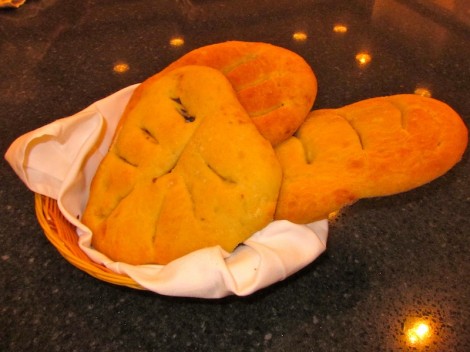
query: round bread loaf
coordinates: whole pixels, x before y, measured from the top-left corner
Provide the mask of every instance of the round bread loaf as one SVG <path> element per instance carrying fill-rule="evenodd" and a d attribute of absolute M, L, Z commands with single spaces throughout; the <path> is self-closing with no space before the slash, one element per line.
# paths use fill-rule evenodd
<path fill-rule="evenodd" d="M 459 115 L 446 104 L 437 100 L 412 94 L 405 94 L 369 99 L 337 109 L 325 109 L 312 112 L 295 135 L 277 147 L 276 152 L 281 164 L 284 176 L 275 217 L 279 219 L 287 219 L 297 223 L 306 223 L 328 217 L 329 213 L 334 212 L 361 198 L 391 195 L 418 187 L 444 174 L 460 160 L 466 148 L 468 140 L 467 129 Z"/>
<path fill-rule="evenodd" d="M 92 245 L 113 260 L 131 264 L 166 263 L 200 248 L 218 245 L 230 253 L 240 243 L 272 221 L 281 181 L 281 169 L 271 144 L 262 137 L 238 100 L 227 78 L 220 72 L 212 68 L 200 66 L 185 66 L 147 80 L 136 89 L 125 110 L 108 153 L 102 161 L 92 182 L 89 199 L 81 221 L 93 232 Z"/>
<path fill-rule="evenodd" d="M 317 92 L 317 81 L 312 69 L 301 56 L 284 48 L 265 43 L 257 42 L 230 41 L 197 48 L 175 61 L 162 71 L 162 74 L 179 67 L 187 65 L 202 65 L 211 67 L 219 70 L 230 80 L 240 102 L 262 135 L 274 145 L 279 143 L 288 138 L 296 131 L 312 108 Z"/>

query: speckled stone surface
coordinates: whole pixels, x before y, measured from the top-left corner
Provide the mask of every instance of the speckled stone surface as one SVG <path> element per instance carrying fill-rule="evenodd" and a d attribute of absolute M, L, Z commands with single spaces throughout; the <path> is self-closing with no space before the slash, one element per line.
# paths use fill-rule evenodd
<path fill-rule="evenodd" d="M 33 195 L 21 182 L 3 159 L 0 170 L 0 351 L 407 351 L 470 351 L 470 167 L 468 150 L 461 163 L 440 179 L 418 189 L 397 196 L 360 201 L 347 209 L 331 225 L 328 250 L 316 261 L 292 277 L 248 297 L 231 297 L 212 301 L 167 297 L 108 284 L 85 274 L 64 260 L 43 234 L 34 214 Z M 401 1 L 397 0 L 357 1 L 252 1 L 192 0 L 176 1 L 82 1 L 30 0 L 18 9 L 0 10 L 0 149 L 3 154 L 16 137 L 61 117 L 68 116 L 123 87 L 142 81 L 187 51 L 206 44 L 233 39 L 270 42 L 298 52 L 313 66 L 320 84 L 315 108 L 337 107 L 373 96 L 413 92 L 418 88 L 427 89 L 433 97 L 449 103 L 470 125 L 470 7 L 466 1 Z M 431 329 L 430 339 L 411 345 L 405 333 L 417 318 L 423 319 Z M 359 65 L 354 56 L 363 51 L 371 56 L 369 64 Z M 121 74 L 112 70 L 118 62 L 127 63 L 129 70 Z M 176 36 L 185 39 L 182 46 L 172 47 L 169 41 Z M 332 31 L 336 23 L 348 27 L 346 32 Z M 307 34 L 303 41 L 292 39 L 295 32 Z"/>

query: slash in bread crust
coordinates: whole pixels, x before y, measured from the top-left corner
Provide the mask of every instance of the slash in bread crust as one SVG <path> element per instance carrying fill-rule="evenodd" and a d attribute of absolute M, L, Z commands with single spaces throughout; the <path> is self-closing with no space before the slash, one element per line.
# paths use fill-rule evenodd
<path fill-rule="evenodd" d="M 162 71 L 162 74 L 179 67 L 187 65 L 203 65 L 217 69 L 223 73 L 231 83 L 240 102 L 247 112 L 262 135 L 274 145 L 276 145 L 290 137 L 298 128 L 304 120 L 311 109 L 317 93 L 317 81 L 313 71 L 301 56 L 285 48 L 261 42 L 228 41 L 198 48 L 188 53 L 175 61 Z"/>
<path fill-rule="evenodd" d="M 273 218 L 281 180 L 281 169 L 271 144 L 261 136 L 252 121 L 238 101 L 230 83 L 222 73 L 212 68 L 201 66 L 187 66 L 170 71 L 156 79 L 149 79 L 139 86 L 132 97 L 122 117 L 109 152 L 102 161 L 92 182 L 89 200 L 81 221 L 93 231 L 92 246 L 114 260 L 131 264 L 166 263 L 200 248 L 218 245 L 229 252 L 255 232 L 266 226 Z"/>
<path fill-rule="evenodd" d="M 326 217 L 331 213 L 362 198 L 385 196 L 407 191 L 427 183 L 444 174 L 461 159 L 468 142 L 468 134 L 467 129 L 459 115 L 446 104 L 437 100 L 412 94 L 406 94 L 368 99 L 337 109 L 324 109 L 311 112 L 309 116 L 295 135 L 277 147 L 276 152 L 281 164 L 284 176 L 275 217 L 279 219 L 287 219 L 297 223 L 306 223 Z"/>

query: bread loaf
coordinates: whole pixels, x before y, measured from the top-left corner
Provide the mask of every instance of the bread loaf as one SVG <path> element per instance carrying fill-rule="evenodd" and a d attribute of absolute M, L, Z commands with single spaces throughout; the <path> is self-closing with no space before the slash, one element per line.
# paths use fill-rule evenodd
<path fill-rule="evenodd" d="M 201 66 L 185 66 L 147 80 L 140 85 L 131 98 L 121 119 L 109 151 L 100 165 L 92 183 L 88 202 L 81 221 L 93 231 L 92 246 L 114 260 L 131 264 L 166 263 L 200 248 L 217 245 L 230 252 L 242 241 L 272 221 L 281 181 L 281 169 L 271 144 L 261 135 L 239 102 L 227 78 L 218 70 Z"/>
<path fill-rule="evenodd" d="M 161 72 L 163 74 L 176 68 L 188 65 L 202 65 L 211 67 L 219 70 L 229 79 L 241 103 L 262 135 L 275 145 L 288 138 L 295 132 L 304 120 L 311 109 L 317 93 L 317 82 L 313 71 L 303 58 L 291 51 L 271 44 L 255 42 L 230 41 L 206 46 L 193 50 L 171 64 Z"/>
<path fill-rule="evenodd" d="M 275 217 L 279 219 L 287 219 L 297 223 L 306 223 L 326 217 L 331 213 L 362 198 L 391 195 L 418 187 L 444 174 L 460 160 L 468 142 L 468 132 L 463 122 L 457 113 L 446 104 L 437 100 L 416 95 L 407 94 L 369 99 L 337 109 L 324 109 L 311 112 L 306 120 L 296 134 L 275 149 L 283 170 L 283 180 Z"/>

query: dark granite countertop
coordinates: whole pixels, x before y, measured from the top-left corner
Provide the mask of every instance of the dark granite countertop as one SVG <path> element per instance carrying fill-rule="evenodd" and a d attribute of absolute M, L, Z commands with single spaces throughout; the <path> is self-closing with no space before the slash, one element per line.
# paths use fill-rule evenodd
<path fill-rule="evenodd" d="M 34 198 L 3 159 L 1 164 L 0 209 L 0 351 L 390 351 L 413 350 L 440 351 L 470 351 L 470 167 L 468 150 L 462 161 L 447 174 L 425 186 L 400 195 L 359 201 L 331 223 L 327 251 L 311 265 L 285 280 L 248 297 L 230 297 L 218 300 L 173 298 L 110 284 L 96 279 L 70 265 L 47 240 L 35 217 Z M 451 105 L 470 125 L 470 6 L 466 0 L 436 1 L 365 0 L 359 1 L 249 1 L 195 0 L 77 1 L 29 0 L 19 9 L 0 9 L 0 150 L 4 153 L 14 138 L 63 116 L 68 116 L 123 87 L 142 81 L 187 51 L 206 44 L 228 40 L 264 41 L 289 48 L 303 56 L 312 65 L 320 84 L 315 108 L 336 107 L 374 96 L 423 91 Z M 407 343 L 406 328 L 418 317 L 428 323 L 432 335 L 420 345 Z M 371 61 L 361 66 L 355 58 L 361 51 L 370 55 Z M 112 68 L 118 63 L 126 63 L 130 69 L 118 74 Z M 177 36 L 185 41 L 182 46 L 172 46 L 169 41 Z M 346 26 L 346 32 L 332 30 L 337 23 Z M 305 33 L 304 39 L 294 39 L 293 33 Z"/>

